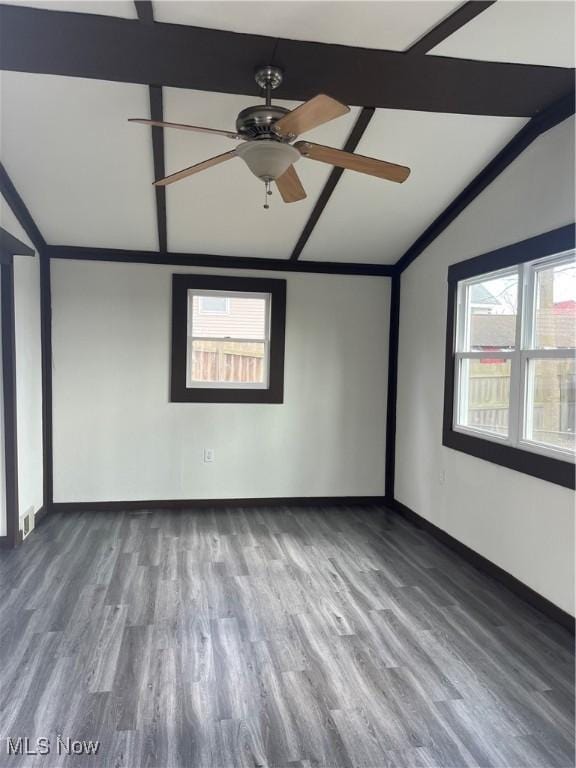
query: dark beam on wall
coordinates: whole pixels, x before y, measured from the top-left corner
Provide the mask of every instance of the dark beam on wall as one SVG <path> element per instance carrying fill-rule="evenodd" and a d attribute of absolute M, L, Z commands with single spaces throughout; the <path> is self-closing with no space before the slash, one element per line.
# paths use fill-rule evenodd
<path fill-rule="evenodd" d="M 5 230 L 0 227 L 0 323 L 2 330 L 2 337 L 0 354 L 2 361 L 2 382 L 3 394 L 2 401 L 4 428 L 4 450 L 1 459 L 4 463 L 4 486 L 6 518 L 6 534 L 0 537 L 0 547 L 13 548 L 19 541 L 18 466 L 17 451 L 16 355 L 15 350 L 15 309 L 13 256 L 18 255 L 35 256 L 35 251 Z"/>
<path fill-rule="evenodd" d="M 50 265 L 46 242 L 4 167 L 0 163 L 0 191 L 21 226 L 36 248 L 39 256 L 40 268 L 40 289 L 41 341 L 42 410 L 43 472 L 43 512 L 49 512 L 52 499 L 52 468 L 53 464 L 52 445 L 52 378 Z"/>
<path fill-rule="evenodd" d="M 15 321 L 14 290 L 14 268 L 12 263 L 0 265 L 0 310 L 2 334 L 1 346 L 2 366 L 4 433 L 6 531 L 6 546 L 13 547 L 18 543 L 19 533 L 18 476 L 16 378 Z"/>
<path fill-rule="evenodd" d="M 166 189 L 163 185 L 155 187 L 158 237 L 158 247 L 161 252 L 167 252 L 167 224 L 166 201 Z M 151 127 L 154 174 L 156 180 L 165 177 L 164 129 L 159 127 Z M 163 95 L 161 86 L 150 85 L 149 89 L 150 103 L 150 115 L 152 120 L 163 121 Z"/>
<path fill-rule="evenodd" d="M 287 72 L 286 80 L 278 90 L 278 98 L 305 100 L 321 92 L 326 92 L 348 104 L 389 108 L 490 115 L 533 116 L 574 87 L 574 70 L 555 67 L 464 60 L 433 56 L 415 56 L 407 53 L 284 39 L 161 23 L 147 24 L 137 20 L 5 5 L 0 5 L 0 69 L 55 74 L 131 83 L 152 84 L 239 94 L 257 94 L 252 74 L 255 66 L 268 62 L 275 50 L 275 62 Z"/>
<path fill-rule="evenodd" d="M 0 261 L 3 263 L 11 263 L 14 255 L 22 255 L 33 256 L 35 255 L 35 251 L 8 232 L 1 227 L 0 228 Z"/>
<path fill-rule="evenodd" d="M 387 396 L 386 433 L 385 476 L 385 495 L 387 500 L 394 500 L 395 484 L 396 429 L 397 387 L 400 310 L 401 276 L 398 272 L 393 275 L 391 283 L 391 295 L 390 304 L 388 378 Z"/>
<path fill-rule="evenodd" d="M 41 325 L 41 354 L 42 376 L 43 466 L 44 513 L 51 512 L 53 497 L 53 447 L 52 376 L 52 323 L 51 300 L 51 274 L 50 259 L 45 248 L 40 253 L 40 303 Z"/>
<path fill-rule="evenodd" d="M 423 55 L 430 51 L 439 44 L 459 29 L 468 23 L 485 10 L 496 2 L 496 0 L 468 0 L 426 34 L 414 43 L 406 52 L 410 54 Z"/>
<path fill-rule="evenodd" d="M 291 260 L 297 260 L 304 248 L 317 223 L 337 184 L 345 169 L 334 167 L 319 197 L 297 242 L 291 255 Z M 343 149 L 348 152 L 354 152 L 374 113 L 374 108 L 365 107 L 361 112 L 349 136 Z"/>
<path fill-rule="evenodd" d="M 47 252 L 50 258 L 57 258 L 77 260 L 104 261 L 140 264 L 162 264 L 180 266 L 210 267 L 220 269 L 241 269 L 288 272 L 391 277 L 395 268 L 389 265 L 307 261 L 295 261 L 280 259 L 234 257 L 204 254 L 163 253 L 152 251 L 138 251 L 62 246 L 47 246 Z"/>
<path fill-rule="evenodd" d="M 575 98 L 573 90 L 568 95 L 532 119 L 515 136 L 448 206 L 410 247 L 396 264 L 401 272 L 405 270 L 462 212 L 490 184 L 540 135 L 574 114 L 575 108 Z"/>

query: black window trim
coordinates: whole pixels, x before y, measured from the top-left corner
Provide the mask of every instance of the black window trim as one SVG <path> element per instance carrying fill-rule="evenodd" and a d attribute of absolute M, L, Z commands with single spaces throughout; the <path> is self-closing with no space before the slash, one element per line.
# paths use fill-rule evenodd
<path fill-rule="evenodd" d="M 230 403 L 263 403 L 278 404 L 283 403 L 284 389 L 284 365 L 286 298 L 286 280 L 279 279 L 234 277 L 214 275 L 186 274 L 172 274 L 172 334 L 171 357 L 170 402 Z M 271 300 L 269 366 L 269 388 L 216 388 L 186 387 L 186 378 L 188 289 L 236 292 L 270 293 Z"/>
<path fill-rule="evenodd" d="M 455 264 L 448 268 L 448 295 L 446 337 L 443 428 L 442 445 L 487 461 L 572 489 L 576 489 L 576 468 L 572 462 L 544 455 L 513 446 L 500 444 L 492 440 L 453 430 L 454 389 L 455 382 L 456 302 L 458 282 L 470 278 L 573 249 L 576 241 L 576 224 L 571 224 Z"/>

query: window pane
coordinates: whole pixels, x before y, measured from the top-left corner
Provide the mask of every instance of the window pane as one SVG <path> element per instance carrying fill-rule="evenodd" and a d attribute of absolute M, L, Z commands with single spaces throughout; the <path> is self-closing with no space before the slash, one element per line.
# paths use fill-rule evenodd
<path fill-rule="evenodd" d="M 206 313 L 211 314 L 226 314 L 229 310 L 229 301 L 227 296 L 199 296 L 199 312 L 202 314 Z"/>
<path fill-rule="evenodd" d="M 573 261 L 536 271 L 536 294 L 534 340 L 535 347 L 539 349 L 548 349 L 574 347 L 576 331 L 576 267 Z"/>
<path fill-rule="evenodd" d="M 266 299 L 262 297 L 247 298 L 243 297 L 237 297 L 232 294 L 226 298 L 228 303 L 228 313 L 203 313 L 201 307 L 200 300 L 208 298 L 195 295 L 189 292 L 192 306 L 192 333 L 193 337 L 256 339 L 265 339 L 266 307 Z"/>
<path fill-rule="evenodd" d="M 265 384 L 265 343 L 245 342 L 198 340 L 193 340 L 192 345 L 192 357 L 190 374 L 192 383 L 224 383 L 247 384 Z"/>
<path fill-rule="evenodd" d="M 467 289 L 467 300 L 468 316 L 466 320 L 466 338 L 464 351 L 506 350 L 515 348 L 518 292 L 518 273 L 488 279 L 470 284 Z"/>
<path fill-rule="evenodd" d="M 575 359 L 540 359 L 528 361 L 528 395 L 526 425 L 526 438 L 535 442 L 563 449 L 574 450 L 576 446 L 575 439 Z"/>
<path fill-rule="evenodd" d="M 465 359 L 461 360 L 460 377 L 459 424 L 503 437 L 508 437 L 510 384 L 511 360 L 485 359 Z"/>

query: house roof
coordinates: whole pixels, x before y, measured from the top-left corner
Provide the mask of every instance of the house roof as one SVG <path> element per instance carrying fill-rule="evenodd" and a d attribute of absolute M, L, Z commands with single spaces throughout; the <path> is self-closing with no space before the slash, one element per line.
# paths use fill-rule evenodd
<path fill-rule="evenodd" d="M 574 347 L 576 334 L 576 303 L 563 301 L 562 305 L 555 305 L 548 311 L 538 310 L 536 321 L 537 336 L 543 346 Z M 476 314 L 472 316 L 471 329 L 471 347 L 476 348 L 494 349 L 509 346 L 514 340 L 516 317 L 511 315 L 485 314 Z"/>

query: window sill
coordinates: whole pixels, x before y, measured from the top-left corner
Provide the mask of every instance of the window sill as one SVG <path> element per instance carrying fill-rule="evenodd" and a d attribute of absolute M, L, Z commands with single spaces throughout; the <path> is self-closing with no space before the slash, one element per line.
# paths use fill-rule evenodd
<path fill-rule="evenodd" d="M 498 444 L 516 448 L 520 450 L 575 464 L 576 458 L 572 452 L 567 450 L 556 449 L 551 446 L 547 446 L 525 439 L 521 440 L 519 444 L 515 444 L 506 436 L 500 436 L 495 433 L 485 432 L 475 428 L 458 425 L 454 425 L 452 431 Z"/>
<path fill-rule="evenodd" d="M 574 464 L 570 461 L 563 460 L 520 448 L 449 428 L 444 428 L 442 442 L 444 446 L 534 477 L 572 489 L 576 489 L 576 473 Z"/>
<path fill-rule="evenodd" d="M 280 390 L 257 388 L 253 389 L 227 388 L 218 388 L 212 387 L 202 388 L 198 387 L 184 388 L 172 388 L 170 402 L 224 403 L 283 404 L 283 392 L 281 387 Z"/>

